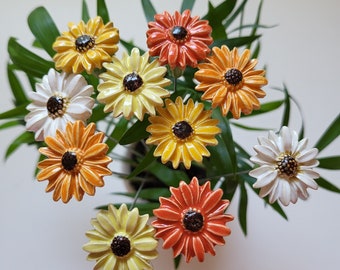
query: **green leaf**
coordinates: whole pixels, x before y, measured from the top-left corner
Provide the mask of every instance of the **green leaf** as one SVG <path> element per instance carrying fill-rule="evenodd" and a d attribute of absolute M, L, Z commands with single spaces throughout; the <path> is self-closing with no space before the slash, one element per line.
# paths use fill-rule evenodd
<path fill-rule="evenodd" d="M 178 186 L 180 181 L 182 180 L 188 183 L 189 179 L 189 178 L 187 174 L 183 171 L 179 169 L 176 170 L 168 167 L 166 165 L 162 164 L 159 162 L 155 162 L 151 164 L 151 166 L 147 170 L 151 173 L 162 182 L 167 186 L 172 186 L 176 187 Z"/>
<path fill-rule="evenodd" d="M 240 184 L 240 196 L 238 212 L 239 222 L 244 235 L 247 235 L 247 210 L 248 198 L 247 191 L 245 187 L 243 180 Z"/>
<path fill-rule="evenodd" d="M 17 126 L 24 125 L 24 121 L 18 120 L 12 120 L 1 124 L 0 126 L 0 130 L 9 128 Z"/>
<path fill-rule="evenodd" d="M 121 118 L 115 126 L 115 127 L 109 137 L 107 138 L 106 143 L 109 147 L 108 153 L 109 151 L 110 153 L 118 143 L 120 139 L 121 139 L 127 128 L 129 123 L 125 118 Z"/>
<path fill-rule="evenodd" d="M 158 203 L 152 203 L 148 202 L 146 203 L 138 203 L 134 204 L 134 208 L 138 208 L 140 216 L 141 215 L 148 214 L 149 216 L 153 216 L 153 210 L 159 208 L 160 204 Z M 103 206 L 96 207 L 96 209 L 100 209 L 107 210 L 109 206 L 105 205 L 101 205 Z M 114 203 L 113 205 L 117 208 L 119 208 L 121 204 L 119 203 Z M 132 204 L 133 203 L 124 203 L 126 204 L 128 209 L 130 209 Z"/>
<path fill-rule="evenodd" d="M 156 146 L 153 146 L 144 157 L 142 160 L 132 172 L 128 175 L 127 179 L 131 179 L 135 177 L 139 174 L 147 169 L 156 159 L 153 155 L 153 154 L 155 147 Z"/>
<path fill-rule="evenodd" d="M 181 13 L 187 9 L 192 10 L 192 9 L 194 5 L 196 0 L 184 0 L 182 1 L 181 10 L 180 8 Z"/>
<path fill-rule="evenodd" d="M 318 159 L 320 163 L 318 167 L 331 170 L 339 170 L 340 168 L 340 156 L 332 156 L 330 157 L 318 158 Z"/>
<path fill-rule="evenodd" d="M 122 39 L 120 39 L 120 43 L 126 48 L 129 53 L 130 53 L 133 48 L 138 48 L 140 52 L 141 55 L 145 53 L 145 50 L 144 50 L 136 45 L 131 41 L 129 42 Z"/>
<path fill-rule="evenodd" d="M 315 180 L 319 186 L 325 189 L 336 193 L 340 193 L 340 189 L 322 177 L 321 177 L 317 179 L 315 179 Z"/>
<path fill-rule="evenodd" d="M 240 124 L 235 122 L 231 122 L 231 124 L 239 128 L 240 128 L 251 131 L 266 131 L 271 130 L 267 128 L 253 127 L 252 127 L 245 125 Z"/>
<path fill-rule="evenodd" d="M 244 0 L 239 6 L 235 12 L 224 22 L 224 27 L 227 29 L 242 12 L 244 9 L 247 2 L 247 0 Z"/>
<path fill-rule="evenodd" d="M 30 28 L 36 39 L 50 56 L 52 57 L 56 52 L 53 50 L 52 45 L 56 39 L 60 34 L 53 20 L 47 11 L 44 7 L 38 7 L 29 14 L 28 19 L 28 24 Z"/>
<path fill-rule="evenodd" d="M 319 139 L 314 147 L 318 148 L 319 152 L 320 152 L 325 148 L 334 140 L 340 135 L 340 112 L 337 116 L 326 130 Z"/>
<path fill-rule="evenodd" d="M 9 82 L 15 101 L 15 105 L 18 106 L 23 104 L 27 104 L 29 102 L 27 98 L 24 90 L 19 80 L 14 72 L 13 67 L 13 65 L 10 65 L 8 62 L 7 67 L 7 73 Z"/>
<path fill-rule="evenodd" d="M 34 135 L 34 133 L 26 131 L 24 132 L 16 138 L 13 141 L 9 146 L 5 154 L 5 159 L 6 159 L 16 150 L 25 143 L 30 144 L 35 142 Z"/>
<path fill-rule="evenodd" d="M 97 123 L 99 121 L 104 119 L 108 114 L 103 111 L 105 106 L 106 105 L 101 104 L 98 104 L 93 108 L 91 117 L 88 120 L 88 122 L 92 122 Z"/>
<path fill-rule="evenodd" d="M 254 116 L 273 111 L 279 108 L 284 102 L 284 100 L 277 100 L 279 101 L 274 101 L 261 104 L 261 106 L 259 110 L 255 110 L 250 114 L 246 115 L 242 115 L 242 118 Z"/>
<path fill-rule="evenodd" d="M 174 261 L 175 270 L 176 268 L 177 270 L 180 264 L 181 258 L 182 260 L 182 255 L 181 254 L 179 255 L 173 259 Z"/>
<path fill-rule="evenodd" d="M 150 135 L 149 134 L 146 130 L 147 126 L 150 124 L 148 120 L 148 117 L 144 117 L 143 121 L 139 121 L 139 120 L 130 127 L 125 133 L 119 143 L 122 145 L 126 145 L 129 144 L 142 140 L 148 137 Z"/>
<path fill-rule="evenodd" d="M 162 188 L 143 188 L 139 193 L 138 198 L 150 201 L 157 202 L 159 201 L 159 197 L 170 197 L 171 194 L 168 187 L 164 187 Z M 125 196 L 133 198 L 137 195 L 136 194 L 135 192 L 115 192 L 112 194 Z"/>
<path fill-rule="evenodd" d="M 290 111 L 291 106 L 290 101 L 290 97 L 288 91 L 288 90 L 284 84 L 283 89 L 285 95 L 284 100 L 284 110 L 281 124 L 281 128 L 283 126 L 287 126 L 289 125 Z"/>
<path fill-rule="evenodd" d="M 54 62 L 45 60 L 39 56 L 28 50 L 22 46 L 17 42 L 15 38 L 11 37 L 8 42 L 8 52 L 10 57 L 13 62 L 17 67 L 31 76 L 40 78 L 47 74 L 49 69 L 54 67 Z"/>
<path fill-rule="evenodd" d="M 154 20 L 154 15 L 157 14 L 157 13 L 153 5 L 150 0 L 141 0 L 142 6 L 146 20 L 149 22 Z"/>
<path fill-rule="evenodd" d="M 247 36 L 232 38 L 224 39 L 220 40 L 216 40 L 214 41 L 212 46 L 214 47 L 215 46 L 220 47 L 223 45 L 229 46 L 228 47 L 229 49 L 233 49 L 235 47 L 239 47 L 251 44 L 254 41 L 261 37 L 261 35 L 257 35 L 253 36 Z"/>
<path fill-rule="evenodd" d="M 88 6 L 87 5 L 86 0 L 83 0 L 82 3 L 82 13 L 81 13 L 82 15 L 81 16 L 83 21 L 86 22 L 91 18 L 89 14 Z"/>
<path fill-rule="evenodd" d="M 103 20 L 104 24 L 108 23 L 110 21 L 109 14 L 105 1 L 106 0 L 97 0 L 97 15 L 101 17 Z"/>
<path fill-rule="evenodd" d="M 17 118 L 23 119 L 24 117 L 28 112 L 28 109 L 27 111 L 26 106 L 28 105 L 28 101 L 26 104 L 23 104 L 19 106 L 15 107 L 14 108 L 2 113 L 0 113 L 0 119 Z"/>

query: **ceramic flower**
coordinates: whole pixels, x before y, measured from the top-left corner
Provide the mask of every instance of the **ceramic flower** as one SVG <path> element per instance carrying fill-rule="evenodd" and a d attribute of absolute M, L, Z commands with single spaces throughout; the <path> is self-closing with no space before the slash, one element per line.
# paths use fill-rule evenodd
<path fill-rule="evenodd" d="M 117 43 L 119 42 L 119 30 L 115 27 L 111 21 L 104 25 L 102 18 L 98 16 L 91 19 L 85 24 L 84 21 L 80 21 L 79 24 L 69 23 L 68 25 L 69 31 L 63 32 L 61 36 L 59 36 L 53 44 L 53 48 L 56 52 L 53 58 L 56 69 L 71 73 L 80 73 L 85 70 L 90 74 L 96 68 L 101 68 L 103 62 L 107 62 L 111 61 L 111 57 L 118 49 Z"/>
<path fill-rule="evenodd" d="M 28 93 L 28 97 L 33 101 L 26 107 L 30 112 L 25 116 L 26 126 L 26 130 L 35 132 L 35 139 L 38 141 L 43 141 L 46 136 L 54 136 L 57 129 L 65 130 L 67 122 L 74 122 L 77 120 L 85 121 L 91 116 L 94 103 L 94 99 L 90 97 L 94 90 L 92 86 L 87 84 L 86 80 L 81 75 L 67 74 L 65 72 L 59 73 L 53 69 L 50 69 L 47 75 L 43 76 L 42 82 L 36 84 L 36 91 L 32 91 Z"/>
<path fill-rule="evenodd" d="M 104 184 L 103 177 L 112 173 L 107 166 L 113 160 L 106 155 L 109 146 L 102 142 L 105 134 L 101 132 L 96 133 L 96 127 L 94 123 L 91 123 L 86 127 L 82 121 L 77 121 L 74 123 L 68 122 L 66 128 L 65 133 L 57 129 L 55 137 L 49 136 L 45 138 L 46 147 L 40 147 L 39 152 L 47 158 L 38 163 L 38 167 L 40 171 L 37 175 L 37 180 L 42 181 L 46 180 L 49 182 L 46 188 L 46 192 L 50 192 L 54 190 L 53 196 L 53 200 L 57 201 L 60 199 L 66 204 L 73 196 L 78 201 L 82 200 L 84 193 L 94 196 L 96 187 L 102 187 Z"/>
<path fill-rule="evenodd" d="M 211 118 L 212 110 L 204 110 L 204 105 L 200 103 L 195 104 L 191 98 L 185 105 L 181 97 L 177 97 L 174 103 L 169 98 L 165 102 L 165 108 L 157 108 L 158 115 L 149 117 L 150 124 L 146 130 L 151 134 L 146 141 L 147 144 L 153 144 L 157 145 L 153 156 L 160 157 L 163 165 L 170 160 L 175 170 L 181 161 L 188 170 L 192 161 L 202 162 L 203 156 L 210 157 L 210 153 L 206 147 L 208 145 L 217 145 L 217 140 L 214 136 L 220 133 L 220 129 L 217 125 L 219 121 Z"/>
<path fill-rule="evenodd" d="M 138 208 L 134 208 L 132 211 L 128 211 L 127 206 L 123 203 L 118 210 L 112 205 L 108 205 L 108 210 L 101 210 L 91 222 L 94 228 L 85 234 L 89 238 L 89 242 L 82 247 L 85 251 L 89 252 L 88 259 L 96 261 L 95 269 L 120 270 L 120 269 L 131 270 L 146 270 L 151 269 L 150 260 L 155 259 L 158 255 L 156 248 L 158 243 L 154 236 L 155 231 L 153 227 L 147 225 L 148 215 L 139 215 Z"/>
<path fill-rule="evenodd" d="M 195 89 L 199 91 L 203 91 L 202 99 L 212 101 L 212 107 L 220 107 L 224 117 L 230 111 L 235 119 L 240 118 L 241 112 L 245 114 L 250 114 L 255 109 L 260 109 L 260 103 L 258 98 L 262 98 L 267 94 L 260 88 L 268 83 L 264 76 L 265 70 L 254 70 L 257 63 L 257 59 L 250 59 L 250 52 L 247 48 L 240 56 L 237 47 L 230 51 L 227 46 L 224 45 L 220 48 L 214 46 L 212 55 L 206 58 L 205 62 L 198 65 L 199 70 L 193 75 L 199 82 Z"/>
<path fill-rule="evenodd" d="M 190 10 L 185 10 L 181 15 L 177 10 L 172 16 L 166 11 L 161 14 L 156 14 L 154 17 L 154 21 L 148 23 L 147 38 L 147 45 L 151 56 L 159 56 L 159 60 L 163 65 L 168 64 L 172 70 L 177 67 L 183 70 L 187 66 L 196 67 L 197 62 L 205 58 L 210 52 L 209 46 L 213 40 L 211 36 L 212 29 L 206 20 L 200 20 L 198 16 L 191 17 L 191 13 Z"/>
<path fill-rule="evenodd" d="M 178 188 L 170 187 L 171 197 L 169 198 L 160 197 L 160 207 L 154 210 L 154 215 L 158 218 L 151 224 L 156 228 L 156 232 L 155 236 L 164 240 L 163 245 L 164 249 L 172 248 L 174 258 L 183 253 L 188 263 L 195 255 L 200 262 L 204 261 L 205 252 L 215 255 L 215 245 L 221 245 L 225 244 L 224 237 L 230 235 L 231 231 L 225 224 L 233 220 L 233 216 L 224 213 L 229 204 L 229 200 L 221 200 L 223 192 L 220 188 L 212 192 L 209 180 L 201 186 L 195 176 L 188 185 L 182 180 Z"/>
<path fill-rule="evenodd" d="M 306 148 L 308 140 L 305 138 L 299 141 L 297 133 L 284 126 L 278 135 L 270 131 L 268 137 L 258 137 L 259 144 L 254 147 L 256 154 L 250 160 L 260 166 L 249 172 L 250 176 L 257 178 L 253 186 L 255 188 L 260 188 L 259 196 L 264 197 L 269 195 L 269 202 L 272 203 L 278 200 L 286 206 L 291 202 L 295 204 L 298 198 L 307 199 L 309 195 L 306 188 L 318 189 L 318 184 L 313 180 L 319 177 L 319 174 L 312 169 L 320 164 L 316 159 L 318 152 L 317 148 L 308 149 Z"/>
<path fill-rule="evenodd" d="M 113 116 L 116 117 L 122 114 L 125 118 L 130 119 L 134 114 L 139 120 L 143 120 L 144 114 L 147 113 L 153 115 L 155 114 L 155 107 L 163 105 L 163 98 L 171 95 L 164 87 L 170 84 L 170 80 L 165 78 L 166 68 L 161 66 L 156 59 L 149 64 L 149 54 L 147 53 L 140 55 L 140 51 L 136 48 L 132 48 L 131 55 L 124 53 L 121 61 L 114 56 L 111 63 L 103 63 L 107 71 L 101 74 L 100 77 L 104 82 L 100 83 L 98 87 L 99 93 L 97 97 L 98 101 L 105 104 L 104 111 L 106 112 L 113 111 Z"/>

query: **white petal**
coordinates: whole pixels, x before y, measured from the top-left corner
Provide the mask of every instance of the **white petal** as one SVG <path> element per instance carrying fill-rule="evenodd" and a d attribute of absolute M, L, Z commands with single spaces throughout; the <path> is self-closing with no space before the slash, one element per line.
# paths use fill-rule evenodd
<path fill-rule="evenodd" d="M 253 185 L 254 188 L 261 188 L 269 184 L 276 179 L 277 175 L 277 171 L 275 170 L 270 170 L 266 169 L 262 174 L 258 176 L 257 180 Z M 261 172 L 261 167 L 257 169 L 260 169 Z M 250 171 L 249 175 L 250 174 L 252 176 Z M 256 170 L 255 173 L 256 175 Z"/>
<path fill-rule="evenodd" d="M 254 149 L 258 154 L 258 157 L 263 159 L 268 162 L 271 161 L 275 162 L 275 161 L 277 157 L 276 153 L 270 148 L 268 146 L 256 145 L 255 144 Z"/>
<path fill-rule="evenodd" d="M 299 163 L 302 163 L 310 161 L 314 159 L 315 159 L 318 154 L 318 149 L 314 148 L 312 148 L 312 149 L 301 152 L 301 156 L 300 154 L 297 158 L 297 162 Z"/>
<path fill-rule="evenodd" d="M 284 206 L 288 206 L 290 201 L 291 195 L 291 187 L 288 181 L 280 181 L 281 188 L 279 198 L 280 201 Z"/>
<path fill-rule="evenodd" d="M 318 188 L 318 184 L 315 182 L 313 178 L 312 178 L 307 174 L 302 173 L 298 173 L 296 177 L 301 181 L 307 185 L 309 187 L 316 190 Z"/>
<path fill-rule="evenodd" d="M 282 127 L 280 134 L 282 139 L 282 143 L 284 151 L 285 152 L 291 152 L 292 148 L 292 135 L 288 127 L 284 126 L 285 127 Z"/>
<path fill-rule="evenodd" d="M 300 140 L 297 147 L 294 152 L 297 153 L 298 153 L 304 150 L 306 147 L 308 143 L 308 139 L 307 138 L 303 138 L 305 139 Z"/>

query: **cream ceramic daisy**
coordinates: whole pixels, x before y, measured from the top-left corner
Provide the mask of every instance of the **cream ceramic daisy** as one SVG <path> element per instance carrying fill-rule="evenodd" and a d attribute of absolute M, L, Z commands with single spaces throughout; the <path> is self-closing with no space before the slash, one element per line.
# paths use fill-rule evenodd
<path fill-rule="evenodd" d="M 164 77 L 166 73 L 166 68 L 160 65 L 159 61 L 155 60 L 149 63 L 149 54 L 147 53 L 140 55 L 140 51 L 136 48 L 133 48 L 130 56 L 125 53 L 120 61 L 117 57 L 112 57 L 113 63 L 104 63 L 103 66 L 108 70 L 99 77 L 105 81 L 98 85 L 99 93 L 97 97 L 98 101 L 105 104 L 104 112 L 113 112 L 114 117 L 122 115 L 129 120 L 132 116 L 136 116 L 139 120 L 143 120 L 144 114 L 147 113 L 151 115 L 155 115 L 155 107 L 163 106 L 163 99 L 171 94 L 164 87 L 170 84 L 170 80 Z"/>
<path fill-rule="evenodd" d="M 296 203 L 297 199 L 307 199 L 309 195 L 306 188 L 318 189 L 318 186 L 314 179 L 318 178 L 319 174 L 312 169 L 320 164 L 316 158 L 318 152 L 317 148 L 307 149 L 307 139 L 305 138 L 299 141 L 297 133 L 284 126 L 277 136 L 273 131 L 269 132 L 268 138 L 262 137 L 258 138 L 259 145 L 253 146 L 257 154 L 249 159 L 260 166 L 249 172 L 249 175 L 257 179 L 253 186 L 255 188 L 260 188 L 260 197 L 269 196 L 269 202 L 273 203 L 278 200 L 286 206 L 291 202 Z"/>
<path fill-rule="evenodd" d="M 42 82 L 36 84 L 36 91 L 29 92 L 28 95 L 32 102 L 26 107 L 30 111 L 25 118 L 27 130 L 35 132 L 35 139 L 38 141 L 43 141 L 46 136 L 55 136 L 57 128 L 64 132 L 67 122 L 74 122 L 77 120 L 85 121 L 91 116 L 94 103 L 94 99 L 90 98 L 94 90 L 92 86 L 87 84 L 86 80 L 80 75 L 60 73 L 53 69 L 50 69 L 47 75 L 43 76 Z"/>

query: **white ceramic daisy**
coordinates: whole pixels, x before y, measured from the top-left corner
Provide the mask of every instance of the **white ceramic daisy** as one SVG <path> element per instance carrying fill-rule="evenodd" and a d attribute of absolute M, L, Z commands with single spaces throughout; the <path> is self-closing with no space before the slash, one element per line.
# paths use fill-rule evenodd
<path fill-rule="evenodd" d="M 284 126 L 277 136 L 273 131 L 269 131 L 268 138 L 259 136 L 258 140 L 259 144 L 253 147 L 257 154 L 249 159 L 260 166 L 250 171 L 249 175 L 258 179 L 253 185 L 254 188 L 260 188 L 260 198 L 269 195 L 269 202 L 272 203 L 278 200 L 286 206 L 291 202 L 295 204 L 298 198 L 305 200 L 309 195 L 306 188 L 318 189 L 318 186 L 314 179 L 318 178 L 319 174 L 312 169 L 320 164 L 316 158 L 319 149 L 314 148 L 310 149 L 306 149 L 308 140 L 305 138 L 299 141 L 297 132 L 294 131 Z"/>
<path fill-rule="evenodd" d="M 42 82 L 36 84 L 36 91 L 29 92 L 28 97 L 33 101 L 26 107 L 30 111 L 25 118 L 27 130 L 35 132 L 35 139 L 38 141 L 43 141 L 46 136 L 54 136 L 57 129 L 64 131 L 67 122 L 74 122 L 77 120 L 86 121 L 91 115 L 95 100 L 91 96 L 94 90 L 92 86 L 88 84 L 83 76 L 74 74 L 68 74 L 64 72 L 60 73 L 53 69 L 50 69 L 47 75 L 43 76 Z"/>

